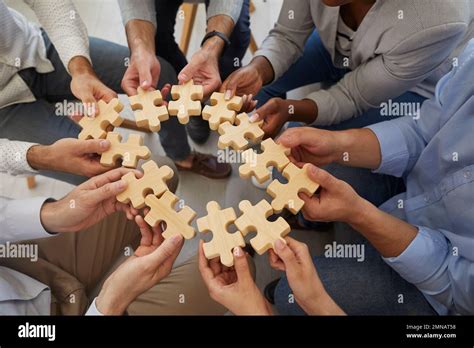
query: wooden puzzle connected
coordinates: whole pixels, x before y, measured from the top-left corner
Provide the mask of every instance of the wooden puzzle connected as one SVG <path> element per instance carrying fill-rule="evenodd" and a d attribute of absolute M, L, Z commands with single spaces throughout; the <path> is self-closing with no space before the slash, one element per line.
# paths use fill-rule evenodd
<path fill-rule="evenodd" d="M 187 206 L 182 207 L 178 212 L 175 208 L 176 204 L 179 200 L 179 198 L 169 191 L 165 191 L 163 195 L 159 198 L 151 194 L 145 197 L 145 204 L 150 208 L 150 210 L 144 219 L 151 226 L 156 226 L 161 222 L 165 222 L 166 227 L 162 235 L 165 239 L 178 234 L 182 235 L 186 239 L 192 239 L 195 235 L 195 231 L 191 224 L 192 220 L 195 218 L 196 214 L 194 210 Z"/>
<path fill-rule="evenodd" d="M 233 208 L 222 209 L 217 202 L 213 201 L 207 203 L 208 215 L 197 220 L 197 226 L 199 231 L 203 233 L 212 232 L 212 241 L 205 243 L 203 247 L 206 258 L 211 259 L 216 257 L 220 257 L 220 262 L 225 266 L 230 267 L 234 265 L 233 249 L 238 246 L 242 247 L 245 246 L 245 242 L 242 236 L 239 232 L 231 233 L 228 232 L 228 226 L 237 219 Z"/>
<path fill-rule="evenodd" d="M 274 212 L 270 204 L 266 201 L 262 200 L 254 206 L 248 201 L 244 200 L 239 203 L 239 208 L 243 214 L 240 217 L 236 219 L 234 223 L 244 236 L 251 232 L 257 232 L 256 236 L 250 240 L 250 243 L 256 252 L 261 255 L 269 249 L 274 248 L 274 244 L 277 239 L 279 239 L 286 243 L 282 237 L 286 236 L 290 231 L 291 229 L 287 222 L 280 216 L 276 221 L 269 221 L 266 219 L 274 213 Z"/>
<path fill-rule="evenodd" d="M 263 130 L 259 127 L 264 123 L 262 121 L 250 124 L 249 117 L 246 113 L 242 113 L 238 115 L 237 114 L 236 125 L 233 125 L 229 122 L 225 122 L 219 126 L 218 131 L 221 136 L 219 137 L 218 146 L 220 149 L 224 149 L 229 146 L 235 150 L 242 150 L 247 148 L 250 144 L 249 139 L 254 143 L 257 143 L 261 141 L 264 135 Z"/>
<path fill-rule="evenodd" d="M 295 215 L 303 206 L 304 202 L 298 195 L 299 192 L 303 192 L 310 196 L 318 189 L 319 185 L 310 179 L 307 173 L 307 171 L 309 164 L 304 165 L 303 168 L 299 168 L 292 163 L 289 163 L 283 171 L 284 177 L 288 179 L 288 183 L 284 184 L 281 183 L 277 180 L 275 180 L 268 186 L 267 191 L 273 198 L 271 205 L 276 213 L 281 212 L 285 207 Z"/>
<path fill-rule="evenodd" d="M 129 97 L 131 107 L 134 113 L 137 126 L 149 129 L 154 132 L 159 131 L 161 127 L 161 122 L 168 120 L 169 117 L 167 108 L 163 103 L 163 99 L 160 90 L 149 91 L 145 91 L 140 86 L 137 90 L 137 95 Z"/>
<path fill-rule="evenodd" d="M 260 154 L 256 154 L 251 148 L 247 150 L 241 155 L 245 163 L 239 167 L 239 173 L 242 178 L 250 178 L 253 174 L 260 184 L 270 179 L 271 173 L 268 169 L 269 165 L 277 168 L 280 173 L 290 161 L 287 156 L 290 154 L 291 149 L 275 143 L 271 138 L 264 140 L 261 144 L 261 149 L 264 151 Z"/>
<path fill-rule="evenodd" d="M 168 103 L 168 111 L 170 116 L 177 116 L 180 123 L 185 124 L 189 122 L 189 116 L 199 116 L 201 113 L 201 101 L 203 98 L 203 89 L 202 85 L 194 85 L 193 80 L 191 80 L 182 85 L 176 85 L 172 86 L 171 93 L 173 100 Z"/>
<path fill-rule="evenodd" d="M 84 140 L 91 139 L 101 139 L 105 138 L 109 127 L 117 127 L 121 125 L 124 119 L 118 114 L 123 110 L 123 106 L 117 98 L 114 98 L 108 103 L 100 99 L 97 104 L 99 113 L 96 117 L 89 117 L 85 116 L 79 121 L 79 125 L 82 127 L 82 131 L 78 134 L 78 139 Z"/>
<path fill-rule="evenodd" d="M 143 178 L 137 179 L 134 173 L 128 173 L 121 178 L 128 183 L 127 189 L 116 196 L 118 201 L 125 204 L 130 202 L 133 207 L 137 209 L 142 209 L 145 205 L 145 197 L 151 193 L 158 197 L 166 191 L 168 190 L 167 181 L 172 178 L 174 174 L 172 169 L 167 166 L 158 167 L 158 165 L 153 161 L 148 161 L 141 166 L 144 172 Z"/>
<path fill-rule="evenodd" d="M 211 96 L 211 105 L 206 105 L 202 112 L 202 118 L 208 121 L 211 130 L 217 130 L 220 124 L 226 122 L 233 124 L 235 119 L 236 113 L 242 108 L 243 102 L 243 98 L 235 96 L 229 100 L 225 100 L 225 95 L 222 93 L 214 92 Z"/>
<path fill-rule="evenodd" d="M 109 149 L 101 155 L 100 163 L 105 166 L 115 166 L 118 160 L 122 157 L 122 166 L 132 168 L 136 168 L 139 159 L 150 159 L 151 153 L 147 146 L 143 146 L 143 137 L 138 134 L 130 134 L 126 143 L 121 142 L 122 138 L 119 133 L 109 132 L 107 135 L 106 139 L 110 141 L 111 145 Z"/>

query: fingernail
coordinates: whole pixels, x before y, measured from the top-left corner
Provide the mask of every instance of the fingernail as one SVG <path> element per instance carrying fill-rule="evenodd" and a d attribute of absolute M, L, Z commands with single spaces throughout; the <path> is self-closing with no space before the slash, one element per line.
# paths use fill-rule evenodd
<path fill-rule="evenodd" d="M 143 81 L 141 86 L 144 87 L 146 87 L 148 85 L 148 81 L 146 80 Z"/>
<path fill-rule="evenodd" d="M 259 121 L 259 117 L 260 117 L 258 113 L 255 113 L 251 115 L 249 119 L 250 123 L 253 123 L 257 121 L 258 119 Z"/>
<path fill-rule="evenodd" d="M 101 149 L 104 149 L 108 148 L 109 145 L 109 141 L 107 140 L 101 140 L 99 145 Z"/>
<path fill-rule="evenodd" d="M 237 246 L 238 247 L 235 247 L 233 252 L 234 254 L 234 256 L 239 257 L 240 257 L 244 254 L 243 253 L 241 248 Z"/>
<path fill-rule="evenodd" d="M 180 241 L 181 240 L 181 236 L 179 235 L 174 235 L 170 238 L 170 242 L 174 245 L 177 245 Z"/>
<path fill-rule="evenodd" d="M 118 190 L 122 190 L 126 187 L 126 183 L 122 180 L 121 180 L 117 182 L 116 181 L 116 186 Z"/>
<path fill-rule="evenodd" d="M 282 251 L 284 249 L 285 245 L 285 244 L 282 240 L 278 239 L 275 242 L 275 249 L 278 251 Z"/>
<path fill-rule="evenodd" d="M 226 99 L 224 100 L 230 100 L 232 96 L 232 91 L 230 90 L 226 90 L 224 98 Z"/>
<path fill-rule="evenodd" d="M 311 164 L 309 165 L 310 169 L 309 167 L 311 173 L 314 174 L 316 174 L 318 170 L 318 169 L 315 165 Z"/>
<path fill-rule="evenodd" d="M 187 81 L 187 76 L 184 74 L 180 74 L 178 78 L 180 81 Z"/>

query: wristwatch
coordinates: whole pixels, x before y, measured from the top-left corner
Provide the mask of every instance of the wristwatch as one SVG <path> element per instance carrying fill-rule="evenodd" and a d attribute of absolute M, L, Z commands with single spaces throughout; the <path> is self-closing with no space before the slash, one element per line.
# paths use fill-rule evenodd
<path fill-rule="evenodd" d="M 216 31 L 211 31 L 205 35 L 201 43 L 201 48 L 205 42 L 209 39 L 215 36 L 217 36 L 223 40 L 224 42 L 224 52 L 227 48 L 231 43 L 231 42 L 224 33 Z"/>

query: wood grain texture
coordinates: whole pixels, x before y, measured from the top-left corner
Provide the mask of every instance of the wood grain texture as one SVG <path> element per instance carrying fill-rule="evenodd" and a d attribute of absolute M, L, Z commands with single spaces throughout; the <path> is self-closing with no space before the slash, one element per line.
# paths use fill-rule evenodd
<path fill-rule="evenodd" d="M 126 143 L 121 143 L 122 138 L 119 133 L 110 132 L 107 135 L 106 139 L 110 141 L 111 145 L 109 149 L 101 155 L 100 163 L 105 166 L 115 166 L 120 158 L 122 159 L 122 166 L 136 169 L 139 159 L 150 159 L 151 153 L 147 146 L 143 146 L 143 136 L 136 134 L 130 134 Z"/>
<path fill-rule="evenodd" d="M 79 121 L 79 125 L 82 127 L 82 131 L 78 134 L 78 139 L 84 140 L 91 139 L 103 139 L 106 137 L 109 127 L 118 127 L 123 122 L 123 118 L 119 114 L 123 109 L 123 105 L 116 97 L 108 103 L 100 99 L 97 104 L 100 113 L 94 117 L 89 117 L 85 116 Z"/>
<path fill-rule="evenodd" d="M 218 146 L 221 150 L 230 147 L 235 150 L 244 150 L 250 145 L 250 141 L 253 143 L 258 143 L 263 139 L 264 133 L 260 127 L 264 122 L 262 121 L 250 124 L 249 117 L 246 113 L 237 114 L 236 125 L 233 125 L 229 122 L 225 122 L 219 126 L 218 131 L 221 136 L 219 137 Z"/>
<path fill-rule="evenodd" d="M 168 110 L 163 104 L 163 99 L 160 90 L 149 91 L 145 91 L 140 86 L 137 90 L 137 95 L 128 97 L 133 111 L 134 109 L 135 120 L 138 127 L 147 128 L 154 132 L 161 130 L 161 122 L 165 121 L 169 119 Z"/>
<path fill-rule="evenodd" d="M 168 111 L 170 116 L 177 116 L 180 123 L 186 125 L 189 121 L 189 116 L 201 116 L 201 101 L 203 98 L 203 87 L 200 85 L 194 85 L 193 79 L 182 85 L 176 85 L 172 86 L 171 92 L 173 100 L 168 103 Z"/>
<path fill-rule="evenodd" d="M 222 123 L 227 122 L 234 124 L 235 117 L 237 112 L 241 109 L 243 104 L 243 100 L 241 97 L 235 96 L 229 100 L 225 100 L 224 93 L 214 92 L 211 96 L 210 100 L 212 105 L 206 105 L 202 112 L 202 119 L 209 121 L 209 126 L 211 130 L 217 130 Z"/>

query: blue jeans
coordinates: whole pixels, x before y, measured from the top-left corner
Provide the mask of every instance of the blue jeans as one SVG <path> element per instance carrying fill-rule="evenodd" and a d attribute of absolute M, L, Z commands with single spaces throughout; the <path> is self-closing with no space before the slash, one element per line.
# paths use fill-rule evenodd
<path fill-rule="evenodd" d="M 314 83 L 333 84 L 339 81 L 350 69 L 341 69 L 334 66 L 330 55 L 324 46 L 317 31 L 314 31 L 308 39 L 305 45 L 303 55 L 278 79 L 261 90 L 256 97 L 258 101 L 258 107 L 264 104 L 270 99 L 276 97 L 285 98 L 288 91 Z M 355 118 L 350 119 L 339 124 L 320 128 L 332 130 L 339 130 L 355 128 L 361 128 L 371 124 L 389 120 L 400 116 L 382 116 L 378 107 L 367 111 Z M 393 102 L 399 102 L 422 103 L 427 99 L 417 94 L 412 92 L 407 92 L 396 98 L 392 98 Z M 297 123 L 292 126 L 298 126 L 302 124 Z"/>
<path fill-rule="evenodd" d="M 70 89 L 71 78 L 65 69 L 56 50 L 45 33 L 44 39 L 47 50 L 47 56 L 55 68 L 53 72 L 45 74 L 40 74 L 34 69 L 21 70 L 20 74 L 36 98 L 36 102 L 17 104 L 0 109 L 0 138 L 5 138 L 48 145 L 62 138 L 76 138 L 82 128 L 67 117 L 58 117 L 55 112 L 55 103 L 59 103 L 76 100 Z M 90 38 L 90 53 L 94 68 L 101 81 L 118 93 L 123 93 L 120 84 L 126 68 L 123 62 L 129 55 L 129 48 L 96 38 Z M 174 160 L 185 159 L 191 152 L 185 129 L 179 123 L 175 116 L 162 124 L 162 128 L 159 133 L 160 140 L 167 155 Z M 176 74 L 172 66 L 165 59 L 159 58 L 162 67 L 158 89 L 166 83 L 177 84 Z M 62 173 L 45 171 L 41 174 L 71 183 L 78 184 L 87 179 L 83 177 Z"/>
<path fill-rule="evenodd" d="M 176 42 L 174 34 L 174 30 L 176 22 L 176 16 L 179 8 L 182 4 L 184 0 L 155 0 L 156 11 L 157 29 L 155 37 L 155 44 L 157 52 L 163 58 L 171 63 L 175 70 L 178 74 L 187 64 L 187 59 Z M 250 42 L 251 33 L 250 28 L 249 5 L 249 0 L 245 0 L 238 20 L 230 37 L 231 44 L 225 51 L 219 61 L 219 67 L 221 78 L 223 81 L 234 71 L 242 65 L 242 60 L 246 52 Z M 208 123 L 201 118 L 191 117 L 189 123 L 185 126 L 192 139 L 199 143 L 204 142 L 207 138 L 210 131 Z M 209 0 L 205 0 L 206 7 L 209 7 Z M 179 127 L 184 128 L 184 126 Z"/>
<path fill-rule="evenodd" d="M 436 315 L 436 313 L 416 287 L 403 279 L 389 266 L 382 260 L 380 255 L 360 234 L 344 223 L 335 223 L 335 241 L 340 244 L 363 244 L 365 249 L 365 258 L 361 263 L 354 258 L 327 258 L 323 256 L 314 257 L 313 261 L 323 284 L 330 295 L 341 308 L 349 315 Z M 374 205 L 379 205 L 399 193 L 404 191 L 405 187 L 402 180 L 391 176 L 376 174 L 364 169 L 345 167 L 338 165 L 329 165 L 325 169 L 338 178 L 347 182 L 362 196 L 368 198 Z M 285 276 L 280 281 L 275 290 L 276 307 L 280 314 L 291 315 L 305 315 L 304 311 L 295 302 L 291 301 L 291 290 Z"/>

